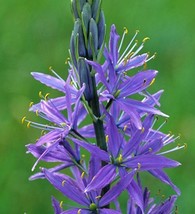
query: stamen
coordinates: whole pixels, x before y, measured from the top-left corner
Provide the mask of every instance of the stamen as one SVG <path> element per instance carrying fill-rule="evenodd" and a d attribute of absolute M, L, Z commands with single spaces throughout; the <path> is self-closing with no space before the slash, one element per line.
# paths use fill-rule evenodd
<path fill-rule="evenodd" d="M 139 163 L 136 165 L 138 166 L 138 170 L 140 170 L 141 166 L 141 164 Z"/>
<path fill-rule="evenodd" d="M 39 110 L 37 110 L 35 112 L 37 117 L 38 115 L 39 117 Z"/>
<path fill-rule="evenodd" d="M 109 137 L 110 136 L 106 135 L 106 143 L 108 143 Z"/>
<path fill-rule="evenodd" d="M 51 93 L 47 93 L 44 97 L 45 101 L 47 101 L 50 94 Z"/>
<path fill-rule="evenodd" d="M 120 51 L 122 46 L 125 36 L 128 32 L 128 30 L 125 26 L 124 29 L 124 30 L 121 41 L 118 49 L 118 54 Z"/>
<path fill-rule="evenodd" d="M 81 214 L 81 211 L 83 210 L 79 209 L 77 213 L 80 214 Z"/>
<path fill-rule="evenodd" d="M 129 43 L 127 47 L 119 59 L 117 63 L 118 63 L 122 60 L 124 56 L 127 52 L 131 45 L 135 39 L 136 37 L 139 32 L 140 31 L 136 31 L 136 32 L 132 39 Z M 128 55 L 129 55 L 129 54 L 128 53 Z"/>
<path fill-rule="evenodd" d="M 151 39 L 149 37 L 145 37 L 142 41 L 144 43 L 149 40 Z"/>
<path fill-rule="evenodd" d="M 149 86 L 150 86 L 155 82 L 155 78 L 153 78 Z"/>
<path fill-rule="evenodd" d="M 68 64 L 70 60 L 70 58 L 68 57 L 65 62 L 65 64 Z"/>
<path fill-rule="evenodd" d="M 30 120 L 27 124 L 27 128 L 30 128 L 31 123 Z"/>
<path fill-rule="evenodd" d="M 60 207 L 62 210 L 63 206 L 63 201 L 61 201 L 60 203 Z"/>
<path fill-rule="evenodd" d="M 39 94 L 38 94 L 40 98 L 44 98 L 43 94 L 42 96 L 42 91 L 39 91 Z"/>
<path fill-rule="evenodd" d="M 170 153 L 184 148 L 185 150 L 186 146 L 187 145 L 182 145 L 184 146 L 177 146 L 174 148 L 164 152 L 158 153 L 158 155 L 162 155 Z"/>
<path fill-rule="evenodd" d="M 85 172 L 82 172 L 81 177 L 83 179 L 85 175 Z"/>
<path fill-rule="evenodd" d="M 151 57 L 146 60 L 146 62 L 147 62 L 155 58 L 157 54 L 156 51 Z"/>
<path fill-rule="evenodd" d="M 126 124 L 123 129 L 125 132 L 127 130 L 128 126 Z"/>
<path fill-rule="evenodd" d="M 96 199 L 100 199 L 101 197 L 101 195 L 95 197 Z"/>
<path fill-rule="evenodd" d="M 30 109 L 34 103 L 32 102 L 30 102 L 29 107 Z"/>
<path fill-rule="evenodd" d="M 66 180 L 63 180 L 62 183 L 63 188 L 66 182 Z"/>
<path fill-rule="evenodd" d="M 53 69 L 51 65 L 49 68 L 49 69 L 57 78 L 64 82 L 64 81 Z"/>
<path fill-rule="evenodd" d="M 21 121 L 22 123 L 23 125 L 26 120 L 26 116 L 24 116 Z"/>

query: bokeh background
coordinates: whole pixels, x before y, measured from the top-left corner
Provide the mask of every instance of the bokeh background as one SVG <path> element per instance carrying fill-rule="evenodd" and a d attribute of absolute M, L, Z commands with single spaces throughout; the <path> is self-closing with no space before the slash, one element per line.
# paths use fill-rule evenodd
<path fill-rule="evenodd" d="M 53 213 L 51 202 L 51 195 L 55 195 L 59 200 L 63 200 L 62 195 L 56 191 L 44 180 L 29 182 L 28 177 L 32 174 L 31 169 L 35 159 L 29 155 L 25 154 L 25 144 L 32 143 L 39 136 L 39 132 L 32 128 L 28 129 L 21 124 L 21 119 L 25 114 L 32 119 L 36 117 L 28 113 L 28 105 L 31 101 L 38 102 L 38 93 L 41 89 L 45 93 L 50 92 L 55 97 L 56 93 L 37 82 L 30 76 L 30 71 L 41 71 L 47 73 L 50 65 L 64 78 L 67 74 L 67 66 L 64 62 L 68 56 L 69 40 L 73 24 L 70 9 L 70 0 L 54 0 L 33 1 L 21 0 L 7 0 L 1 2 L 0 13 L 0 210 L 1 214 L 18 213 L 36 214 Z M 142 40 L 146 36 L 152 38 L 145 45 L 144 51 L 152 53 L 157 52 L 157 57 L 148 64 L 148 68 L 153 68 L 160 71 L 157 79 L 151 90 L 165 89 L 165 92 L 161 100 L 161 110 L 171 115 L 169 121 L 163 129 L 167 132 L 171 130 L 176 135 L 181 134 L 180 144 L 187 143 L 189 148 L 168 155 L 183 163 L 181 167 L 167 171 L 174 182 L 180 187 L 182 194 L 177 203 L 179 213 L 184 214 L 194 213 L 195 207 L 194 199 L 195 185 L 195 88 L 195 62 L 194 58 L 195 44 L 195 17 L 193 0 L 182 1 L 164 0 L 147 0 L 137 1 L 125 0 L 121 1 L 115 0 L 104 0 L 103 6 L 107 22 L 107 33 L 111 24 L 115 23 L 121 35 L 125 26 L 130 30 L 126 40 L 131 39 L 136 29 L 141 30 L 138 39 Z M 146 184 L 151 186 L 154 196 L 157 197 L 158 189 L 161 189 L 161 194 L 168 196 L 174 192 L 168 187 L 154 180 L 150 176 L 145 179 Z"/>

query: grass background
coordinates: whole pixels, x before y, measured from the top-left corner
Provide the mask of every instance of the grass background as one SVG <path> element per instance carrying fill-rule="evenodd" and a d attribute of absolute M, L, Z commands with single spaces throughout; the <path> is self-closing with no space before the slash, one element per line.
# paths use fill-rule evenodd
<path fill-rule="evenodd" d="M 53 194 L 60 200 L 64 200 L 62 195 L 56 191 L 44 180 L 29 182 L 28 177 L 32 174 L 30 170 L 34 162 L 34 158 L 25 154 L 25 144 L 32 143 L 39 135 L 38 130 L 28 129 L 21 125 L 21 118 L 26 114 L 33 119 L 36 116 L 29 116 L 28 105 L 29 101 L 39 102 L 38 93 L 41 89 L 44 93 L 51 92 L 53 97 L 56 93 L 41 85 L 30 76 L 30 71 L 41 71 L 47 73 L 50 65 L 64 78 L 67 73 L 67 66 L 63 63 L 68 56 L 69 40 L 73 24 L 70 12 L 70 1 L 66 0 L 55 1 L 51 0 L 34 1 L 20 0 L 7 0 L 1 3 L 0 12 L 0 107 L 0 205 L 0 213 L 4 214 L 15 213 L 39 214 L 46 213 L 53 213 L 50 199 Z M 139 39 L 149 36 L 151 40 L 146 43 L 144 51 L 157 52 L 157 58 L 150 62 L 148 67 L 159 70 L 158 78 L 152 87 L 153 91 L 164 88 L 165 92 L 161 100 L 161 110 L 169 114 L 170 118 L 164 130 L 171 131 L 176 134 L 181 133 L 181 138 L 178 143 L 188 143 L 188 149 L 179 151 L 170 156 L 183 163 L 181 167 L 168 171 L 171 178 L 181 188 L 182 194 L 177 202 L 179 213 L 193 213 L 195 206 L 193 200 L 195 189 L 195 148 L 194 144 L 195 136 L 195 73 L 195 62 L 194 58 L 195 40 L 195 15 L 193 7 L 193 0 L 182 1 L 158 0 L 153 1 L 149 0 L 135 1 L 125 0 L 121 1 L 115 0 L 105 0 L 103 6 L 107 22 L 107 33 L 111 24 L 115 23 L 120 34 L 126 26 L 129 30 L 128 38 L 132 38 L 135 30 L 140 29 Z M 167 196 L 173 193 L 170 188 L 146 176 L 145 183 L 151 186 L 154 195 L 160 189 Z"/>

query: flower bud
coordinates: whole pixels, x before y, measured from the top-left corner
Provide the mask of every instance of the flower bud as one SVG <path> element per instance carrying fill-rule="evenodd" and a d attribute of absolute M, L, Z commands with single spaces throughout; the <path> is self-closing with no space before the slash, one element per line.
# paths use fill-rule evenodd
<path fill-rule="evenodd" d="M 78 63 L 78 69 L 80 80 L 81 85 L 83 85 L 84 82 L 85 84 L 85 92 L 84 90 L 85 99 L 89 101 L 89 100 L 93 98 L 93 88 L 91 76 L 90 71 L 89 65 L 86 62 L 84 58 L 79 58 Z"/>

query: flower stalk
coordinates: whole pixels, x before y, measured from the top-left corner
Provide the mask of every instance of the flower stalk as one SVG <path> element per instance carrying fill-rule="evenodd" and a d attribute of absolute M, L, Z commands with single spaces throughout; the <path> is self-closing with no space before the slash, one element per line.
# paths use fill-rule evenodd
<path fill-rule="evenodd" d="M 149 37 L 144 38 L 140 46 L 135 39 L 139 31 L 136 31 L 126 48 L 122 47 L 128 31 L 125 27 L 121 40 L 114 25 L 111 26 L 109 44 L 105 46 L 105 19 L 101 6 L 102 0 L 71 0 L 71 6 L 74 22 L 74 26 L 70 40 L 70 51 L 69 74 L 66 80 L 62 79 L 51 67 L 50 69 L 54 76 L 32 71 L 32 76 L 45 85 L 61 92 L 62 96 L 51 99 L 48 93 L 44 96 L 40 93 L 41 101 L 35 105 L 31 102 L 29 110 L 48 122 L 49 125 L 32 121 L 24 117 L 21 123 L 26 123 L 28 128 L 33 127 L 42 130 L 42 134 L 35 144 L 27 144 L 27 150 L 37 159 L 32 168 L 33 172 L 40 161 L 53 162 L 57 165 L 47 169 L 41 166 L 41 171 L 31 176 L 29 180 L 46 179 L 65 196 L 78 204 L 74 207 L 67 206 L 65 210 L 62 204 L 53 197 L 52 202 L 55 214 L 100 214 L 121 214 L 118 198 L 125 190 L 128 194 L 126 213 L 145 214 L 167 213 L 171 214 L 174 208 L 176 199 L 180 195 L 180 191 L 163 169 L 178 167 L 180 163 L 165 156 L 166 154 L 187 147 L 180 145 L 168 150 L 166 146 L 175 142 L 178 138 L 173 135 L 164 133 L 160 130 L 166 122 L 163 123 L 156 128 L 158 122 L 156 116 L 165 117 L 165 122 L 168 115 L 159 110 L 160 100 L 163 90 L 151 94 L 148 90 L 153 84 L 158 72 L 151 69 L 143 71 L 145 64 L 155 58 L 145 53 L 140 53 Z M 154 199 L 150 195 L 149 187 L 143 187 L 141 180 L 143 171 L 171 187 L 175 193 L 162 203 L 156 204 Z M 89 114 L 92 120 L 89 124 L 83 123 Z M 89 160 L 80 152 L 84 150 L 89 152 Z M 133 75 L 130 71 L 140 67 L 140 71 Z M 69 176 L 64 173 L 64 169 L 70 169 Z M 115 204 L 115 208 L 111 209 L 111 204 Z M 99 60 L 102 55 L 103 65 Z M 90 141 L 96 140 L 95 145 Z"/>

